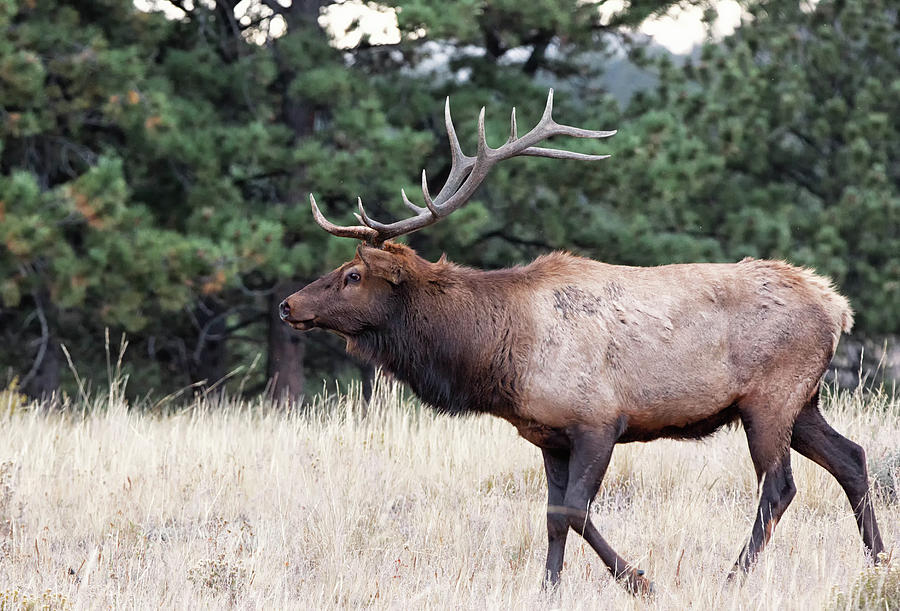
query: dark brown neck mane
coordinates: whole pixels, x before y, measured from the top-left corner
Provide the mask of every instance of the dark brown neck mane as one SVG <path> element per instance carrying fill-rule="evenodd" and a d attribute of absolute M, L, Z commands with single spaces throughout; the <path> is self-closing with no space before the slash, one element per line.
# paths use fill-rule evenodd
<path fill-rule="evenodd" d="M 369 329 L 350 340 L 348 348 L 362 358 L 382 367 L 410 386 L 418 397 L 440 411 L 449 413 L 484 412 L 502 416 L 511 414 L 515 406 L 518 381 L 517 367 L 522 361 L 523 347 L 522 318 L 512 311 L 517 300 L 510 298 L 510 292 L 525 279 L 520 269 L 484 272 L 441 262 L 433 264 L 419 260 L 427 269 L 417 270 L 416 279 L 401 284 L 396 295 L 395 315 L 385 327 Z"/>

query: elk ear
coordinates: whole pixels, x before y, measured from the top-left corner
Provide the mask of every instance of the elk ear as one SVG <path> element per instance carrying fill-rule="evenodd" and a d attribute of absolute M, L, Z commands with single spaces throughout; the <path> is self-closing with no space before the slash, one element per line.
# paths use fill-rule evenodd
<path fill-rule="evenodd" d="M 381 249 L 371 247 L 361 244 L 357 249 L 357 255 L 366 267 L 370 274 L 380 277 L 395 285 L 399 285 L 406 280 L 407 275 L 402 266 L 402 262 L 398 256 Z"/>

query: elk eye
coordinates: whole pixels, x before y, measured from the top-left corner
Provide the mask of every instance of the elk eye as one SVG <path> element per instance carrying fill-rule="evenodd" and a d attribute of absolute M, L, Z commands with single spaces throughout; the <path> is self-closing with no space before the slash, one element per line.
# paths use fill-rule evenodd
<path fill-rule="evenodd" d="M 345 279 L 347 283 L 356 283 L 360 282 L 361 278 L 360 274 L 354 271 L 347 274 Z"/>

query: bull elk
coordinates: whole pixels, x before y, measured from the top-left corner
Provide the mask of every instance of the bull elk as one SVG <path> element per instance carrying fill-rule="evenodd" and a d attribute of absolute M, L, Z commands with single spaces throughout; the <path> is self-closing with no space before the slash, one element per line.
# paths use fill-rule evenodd
<path fill-rule="evenodd" d="M 748 571 L 795 494 L 790 462 L 790 447 L 827 469 L 844 489 L 854 512 L 866 550 L 876 559 L 883 546 L 870 498 L 864 450 L 829 427 L 818 407 L 820 385 L 841 334 L 852 327 L 852 312 L 846 299 L 835 291 L 827 279 L 780 261 L 746 259 L 736 264 L 684 264 L 645 268 L 612 265 L 559 252 L 540 257 L 528 265 L 485 272 L 440 260 L 432 264 L 404 245 L 387 241 L 430 225 L 463 206 L 497 162 L 520 155 L 591 161 L 608 157 L 537 147 L 539 142 L 556 135 L 603 139 L 616 133 L 568 127 L 552 120 L 552 89 L 541 120 L 529 133 L 518 137 L 514 109 L 509 140 L 497 149 L 486 144 L 483 107 L 479 116 L 477 155 L 463 154 L 451 120 L 448 100 L 444 113 L 453 162 L 444 187 L 433 197 L 422 173 L 422 207 L 401 196 L 415 215 L 387 225 L 369 218 L 360 199 L 357 226 L 338 226 L 325 219 L 311 194 L 312 215 L 320 226 L 333 235 L 362 240 L 353 259 L 288 297 L 280 306 L 282 319 L 297 330 L 326 329 L 345 339 L 347 351 L 392 373 L 435 409 L 453 414 L 488 413 L 505 419 L 542 451 L 548 485 L 546 585 L 558 584 L 569 528 L 584 537 L 613 575 L 635 593 L 651 592 L 652 582 L 611 548 L 591 521 L 588 509 L 600 486 L 615 444 L 664 438 L 698 439 L 738 419 L 743 425 L 760 488 L 760 501 L 751 534 L 730 575 Z"/>

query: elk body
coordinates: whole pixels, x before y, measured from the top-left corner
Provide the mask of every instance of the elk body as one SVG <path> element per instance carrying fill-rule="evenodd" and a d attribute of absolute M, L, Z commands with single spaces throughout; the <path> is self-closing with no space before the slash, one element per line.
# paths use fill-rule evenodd
<path fill-rule="evenodd" d="M 498 150 L 484 143 L 483 112 L 479 122 L 479 152 L 475 158 L 462 155 L 447 112 L 454 166 L 442 192 L 432 200 L 423 174 L 424 208 L 410 204 L 417 216 L 387 226 L 368 218 L 360 203 L 360 226 L 338 227 L 325 220 L 312 200 L 315 219 L 333 234 L 363 239 L 355 258 L 283 301 L 281 317 L 296 329 L 323 328 L 344 337 L 349 352 L 380 366 L 407 383 L 421 399 L 443 412 L 486 412 L 506 419 L 543 452 L 548 485 L 546 584 L 558 583 L 569 528 L 583 536 L 615 577 L 636 593 L 652 589 L 642 572 L 618 555 L 602 537 L 587 514 L 616 444 L 665 438 L 697 439 L 739 419 L 744 428 L 761 491 L 755 523 L 732 573 L 747 570 L 764 546 L 795 493 L 790 464 L 791 447 L 822 466 L 836 478 L 848 496 L 867 550 L 874 558 L 883 548 L 869 494 L 864 451 L 829 427 L 818 408 L 820 383 L 840 336 L 852 326 L 851 308 L 823 277 L 782 262 L 747 259 L 737 264 L 684 264 L 648 268 L 616 266 L 561 253 L 544 256 L 525 266 L 495 271 L 479 271 L 444 261 L 428 262 L 406 246 L 384 240 L 432 223 L 464 204 L 495 161 L 522 154 L 581 159 L 600 158 L 533 146 L 537 141 L 556 134 L 592 137 L 612 135 L 556 125 L 551 118 L 552 91 L 543 119 L 533 131 L 518 139 L 514 119 L 510 141 Z"/>

